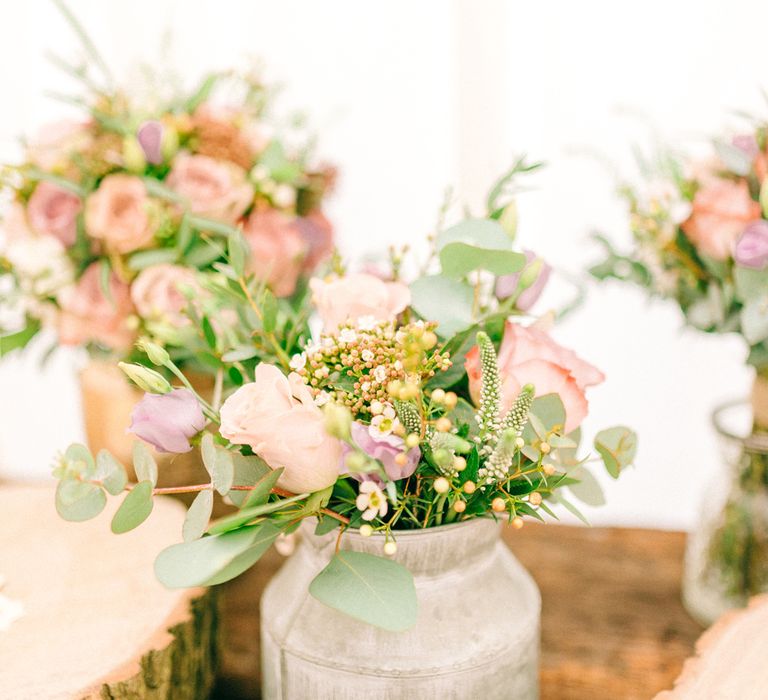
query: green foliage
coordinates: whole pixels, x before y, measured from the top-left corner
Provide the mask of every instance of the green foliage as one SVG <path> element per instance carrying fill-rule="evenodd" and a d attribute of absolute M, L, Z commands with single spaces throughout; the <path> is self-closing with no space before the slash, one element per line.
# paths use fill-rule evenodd
<path fill-rule="evenodd" d="M 96 460 L 96 470 L 94 476 L 95 479 L 101 481 L 107 492 L 111 495 L 117 495 L 123 491 L 127 483 L 127 475 L 124 466 L 107 451 L 103 449 L 99 451 Z"/>
<path fill-rule="evenodd" d="M 99 486 L 74 480 L 66 479 L 59 482 L 56 492 L 55 500 L 57 513 L 65 520 L 76 522 L 88 520 L 100 514 L 106 504 L 106 496 L 103 489 Z"/>
<path fill-rule="evenodd" d="M 635 433 L 625 426 L 619 426 L 600 431 L 595 437 L 594 444 L 603 461 L 608 472 L 612 477 L 617 478 L 624 467 L 628 466 L 633 462 L 637 448 L 637 438 Z"/>
<path fill-rule="evenodd" d="M 474 296 L 472 288 L 465 283 L 439 275 L 418 277 L 410 286 L 412 298 L 412 307 L 421 317 L 435 321 L 439 324 L 437 330 L 438 334 L 442 337 L 447 338 L 467 328 L 473 324 L 473 302 Z"/>
<path fill-rule="evenodd" d="M 182 531 L 183 539 L 186 542 L 198 539 L 203 535 L 207 528 L 212 512 L 214 499 L 212 490 L 206 489 L 199 492 L 193 501 L 189 508 L 184 522 Z"/>
<path fill-rule="evenodd" d="M 15 350 L 24 348 L 37 334 L 40 331 L 41 325 L 39 321 L 35 319 L 28 319 L 27 324 L 24 328 L 16 332 L 0 335 L 0 358 Z"/>
<path fill-rule="evenodd" d="M 496 275 L 504 275 L 513 273 L 522 269 L 526 260 L 524 255 L 506 249 L 480 248 L 461 242 L 454 242 L 445 245 L 439 252 L 443 275 L 453 278 L 460 279 L 466 276 L 469 272 L 480 269 L 488 271 Z"/>
<path fill-rule="evenodd" d="M 394 632 L 404 631 L 415 625 L 417 614 L 417 598 L 412 576 L 406 568 L 396 562 L 368 554 L 350 551 L 339 551 L 310 584 L 310 594 L 326 605 L 363 622 Z"/>
<path fill-rule="evenodd" d="M 236 576 L 257 561 L 274 541 L 280 531 L 270 523 L 266 522 L 253 526 L 245 527 L 215 536 L 206 536 L 198 539 L 173 545 L 160 552 L 155 562 L 155 572 L 159 580 L 168 588 L 182 588 L 218 584 Z"/>
<path fill-rule="evenodd" d="M 284 509 L 290 505 L 307 498 L 310 494 L 304 493 L 290 497 L 243 508 L 235 514 L 221 518 L 213 523 L 208 529 L 208 533 L 212 535 L 222 534 L 239 528 L 261 517 Z"/>
<path fill-rule="evenodd" d="M 153 508 L 153 484 L 149 481 L 139 481 L 126 495 L 123 501 L 113 517 L 111 525 L 112 533 L 121 534 L 136 528 L 148 518 Z"/>
<path fill-rule="evenodd" d="M 158 469 L 156 461 L 145 444 L 140 441 L 135 441 L 133 445 L 133 461 L 134 469 L 138 481 L 148 481 L 152 487 L 156 486 L 158 477 Z"/>
<path fill-rule="evenodd" d="M 234 481 L 234 464 L 232 453 L 222 447 L 215 445 L 212 433 L 205 433 L 202 438 L 201 443 L 201 452 L 204 466 L 211 477 L 214 487 L 220 494 L 225 495 L 230 491 Z"/>

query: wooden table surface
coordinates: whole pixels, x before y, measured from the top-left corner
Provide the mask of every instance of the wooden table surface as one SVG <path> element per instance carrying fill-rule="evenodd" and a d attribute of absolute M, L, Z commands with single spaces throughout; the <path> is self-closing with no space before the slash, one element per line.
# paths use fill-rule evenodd
<path fill-rule="evenodd" d="M 659 691 L 671 687 L 687 657 L 691 656 L 702 628 L 687 615 L 679 601 L 684 543 L 683 533 L 621 528 L 581 528 L 553 525 L 528 524 L 521 531 L 505 530 L 504 539 L 537 581 L 543 596 L 541 683 L 541 700 L 649 700 Z M 254 569 L 221 589 L 223 649 L 215 700 L 241 700 L 258 697 L 259 650 L 258 595 L 283 559 L 272 550 Z"/>

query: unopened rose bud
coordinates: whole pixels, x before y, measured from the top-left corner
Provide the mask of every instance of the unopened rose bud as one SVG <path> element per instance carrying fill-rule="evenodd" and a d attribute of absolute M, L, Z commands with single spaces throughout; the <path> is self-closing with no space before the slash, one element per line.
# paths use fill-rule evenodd
<path fill-rule="evenodd" d="M 153 394 L 168 394 L 172 389 L 170 383 L 161 375 L 156 371 L 139 364 L 120 362 L 118 366 L 138 387 L 147 392 Z"/>
<path fill-rule="evenodd" d="M 514 518 L 513 519 L 511 523 L 513 528 L 517 529 L 521 529 L 523 527 L 524 523 L 523 519 L 519 516 Z"/>
<path fill-rule="evenodd" d="M 474 493 L 477 487 L 474 481 L 468 481 L 464 483 L 462 488 L 465 493 L 470 494 Z"/>
<path fill-rule="evenodd" d="M 352 417 L 349 409 L 330 400 L 323 408 L 326 432 L 330 435 L 346 441 L 351 440 L 351 429 Z"/>
<path fill-rule="evenodd" d="M 145 353 L 151 362 L 157 366 L 167 366 L 170 362 L 170 357 L 168 352 L 163 348 L 157 344 L 145 338 L 141 338 L 137 343 L 137 347 Z"/>
<path fill-rule="evenodd" d="M 463 513 L 466 509 L 466 502 L 462 500 L 458 500 L 454 502 L 453 506 L 452 506 L 455 512 L 459 513 Z"/>
<path fill-rule="evenodd" d="M 137 138 L 131 134 L 123 138 L 122 153 L 123 164 L 126 170 L 132 173 L 143 173 L 146 167 L 147 163 L 144 152 Z"/>

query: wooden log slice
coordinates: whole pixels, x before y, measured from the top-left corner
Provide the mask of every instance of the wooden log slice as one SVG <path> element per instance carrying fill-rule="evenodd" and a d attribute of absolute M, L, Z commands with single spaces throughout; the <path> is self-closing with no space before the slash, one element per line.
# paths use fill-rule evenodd
<path fill-rule="evenodd" d="M 3 594 L 24 604 L 25 614 L 0 633 L 0 696 L 5 700 L 68 700 L 78 698 L 173 700 L 199 700 L 207 697 L 213 683 L 216 657 L 216 614 L 212 596 L 205 589 L 167 590 L 154 578 L 153 561 L 160 549 L 180 540 L 184 509 L 177 501 L 157 497 L 151 517 L 135 531 L 119 536 L 111 534 L 109 523 L 120 499 L 112 499 L 100 517 L 84 523 L 66 523 L 55 512 L 53 486 L 30 486 L 0 483 L 0 573 L 6 578 Z"/>
<path fill-rule="evenodd" d="M 768 665 L 765 660 L 768 655 L 768 594 L 754 597 L 747 608 L 728 612 L 700 637 L 696 645 L 696 655 L 686 661 L 682 672 L 675 683 L 674 689 L 659 693 L 654 700 L 765 700 L 768 696 Z"/>

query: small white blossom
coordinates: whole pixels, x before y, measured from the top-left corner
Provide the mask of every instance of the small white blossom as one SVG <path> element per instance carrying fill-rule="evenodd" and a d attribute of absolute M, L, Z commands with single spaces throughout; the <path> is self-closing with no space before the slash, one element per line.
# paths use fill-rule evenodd
<path fill-rule="evenodd" d="M 358 328 L 362 331 L 373 331 L 377 324 L 377 321 L 375 317 L 370 315 L 366 315 L 358 318 L 356 324 Z"/>
<path fill-rule="evenodd" d="M 279 207 L 285 208 L 292 207 L 296 201 L 296 191 L 292 186 L 285 184 L 281 184 L 276 188 L 272 198 L 275 204 Z"/>
<path fill-rule="evenodd" d="M 347 344 L 353 344 L 357 339 L 357 334 L 354 330 L 349 328 L 345 328 L 340 332 L 339 337 L 340 342 Z"/>
<path fill-rule="evenodd" d="M 359 493 L 356 499 L 356 506 L 358 510 L 363 511 L 362 519 L 366 521 L 372 521 L 377 515 L 381 517 L 385 516 L 388 510 L 388 504 L 385 495 L 379 486 L 373 481 L 366 481 L 360 484 Z"/>
<path fill-rule="evenodd" d="M 302 352 L 303 353 L 293 355 L 291 359 L 289 364 L 290 368 L 296 371 L 303 369 L 306 365 L 307 361 L 307 357 L 306 353 Z"/>
<path fill-rule="evenodd" d="M 361 352 L 361 357 L 364 362 L 369 362 L 373 360 L 375 356 L 372 350 L 371 350 L 367 348 Z"/>
<path fill-rule="evenodd" d="M 374 369 L 373 374 L 376 380 L 380 383 L 384 382 L 387 377 L 387 371 L 385 367 L 380 365 Z"/>
<path fill-rule="evenodd" d="M 386 405 L 381 412 L 373 418 L 369 426 L 369 434 L 375 439 L 380 439 L 388 436 L 400 426 L 400 422 L 397 417 L 395 412 L 391 405 Z"/>
<path fill-rule="evenodd" d="M 330 395 L 326 392 L 320 392 L 315 396 L 314 401 L 315 405 L 321 407 L 327 404 L 331 399 Z"/>

